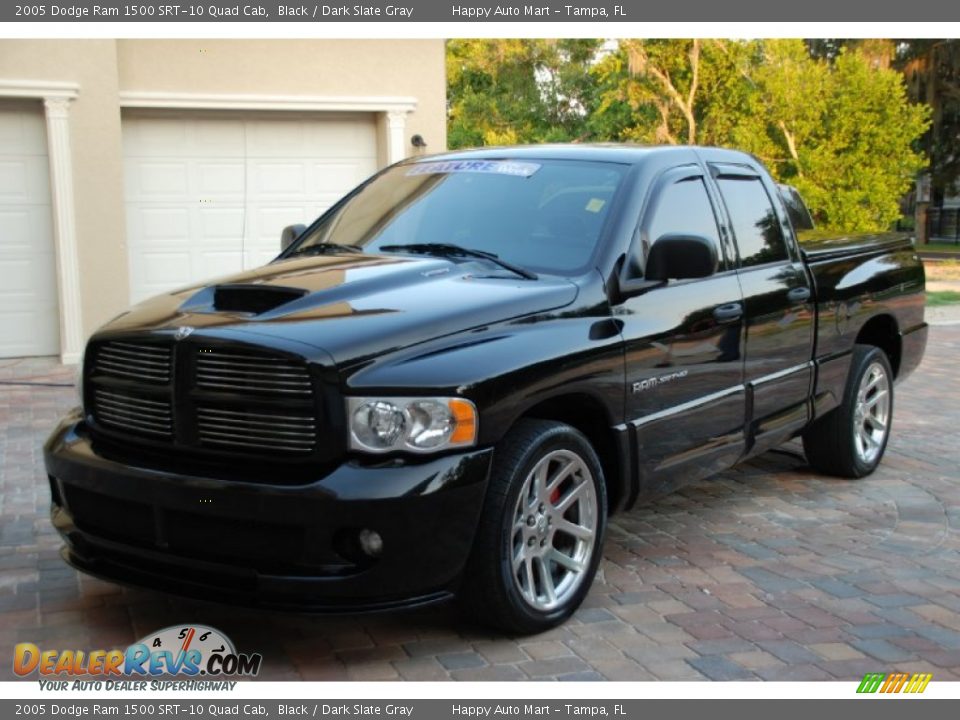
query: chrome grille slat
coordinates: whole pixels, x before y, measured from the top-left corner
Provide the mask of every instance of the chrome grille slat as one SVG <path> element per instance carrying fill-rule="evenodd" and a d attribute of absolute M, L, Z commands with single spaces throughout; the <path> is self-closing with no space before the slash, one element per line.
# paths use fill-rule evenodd
<path fill-rule="evenodd" d="M 244 436 L 249 437 L 259 437 L 276 436 L 281 439 L 286 438 L 294 440 L 302 440 L 311 444 L 313 443 L 314 435 L 313 431 L 283 430 L 278 430 L 262 431 L 252 428 L 245 429 L 222 426 L 214 430 L 205 426 L 201 426 L 200 433 L 221 434 L 226 437 Z"/>
<path fill-rule="evenodd" d="M 135 397 L 105 390 L 98 390 L 97 394 L 105 397 L 109 399 L 124 401 L 129 401 L 152 406 L 165 408 L 169 410 L 170 406 L 169 402 L 147 399 L 139 396 Z"/>
<path fill-rule="evenodd" d="M 132 411 L 128 412 L 101 409 L 99 414 L 101 419 L 111 419 L 115 422 L 120 421 L 126 426 L 132 426 L 139 429 L 152 429 L 163 432 L 165 434 L 170 434 L 170 427 L 169 423 L 155 422 L 142 418 Z"/>
<path fill-rule="evenodd" d="M 281 357 L 272 357 L 268 355 L 249 355 L 239 351 L 238 353 L 209 350 L 201 350 L 198 354 L 198 359 L 205 359 L 209 358 L 224 359 L 233 362 L 239 360 L 252 360 L 260 362 L 296 364 L 287 358 Z"/>
<path fill-rule="evenodd" d="M 287 445 L 310 448 L 313 444 L 313 440 L 310 434 L 304 435 L 300 434 L 290 435 L 282 433 L 271 433 L 269 437 L 251 434 L 231 433 L 215 430 L 201 429 L 199 433 L 201 437 L 214 438 L 225 438 L 233 440 L 251 439 L 254 440 L 267 440 Z"/>
<path fill-rule="evenodd" d="M 218 388 L 236 390 L 248 390 L 252 389 L 247 384 L 239 383 L 231 384 L 205 382 L 197 384 L 209 388 Z M 310 390 L 283 389 L 268 387 L 260 388 L 261 391 L 268 391 L 305 396 L 310 394 Z"/>
<path fill-rule="evenodd" d="M 200 369 L 205 377 L 223 377 L 233 379 L 238 377 L 242 378 L 251 376 L 269 379 L 275 379 L 279 382 L 290 382 L 294 381 L 306 384 L 308 384 L 307 376 L 302 372 L 281 372 L 273 373 L 261 371 L 254 371 L 242 369 L 222 368 L 206 368 L 201 365 Z M 284 378 L 292 378 L 288 381 Z"/>
<path fill-rule="evenodd" d="M 98 355 L 101 359 L 105 358 L 117 361 L 121 361 L 133 360 L 141 364 L 153 365 L 163 367 L 168 367 L 169 363 L 169 352 L 166 356 L 156 355 L 148 355 L 144 358 L 143 354 L 134 353 L 130 351 L 122 350 L 108 346 L 101 349 Z"/>
<path fill-rule="evenodd" d="M 109 425 L 113 425 L 124 430 L 130 430 L 132 424 L 126 419 L 115 419 L 109 416 L 100 416 L 100 422 Z M 134 427 L 135 431 L 169 438 L 171 434 L 169 430 L 161 430 L 138 425 Z"/>
<path fill-rule="evenodd" d="M 97 358 L 96 362 L 97 368 L 105 368 L 108 373 L 114 370 L 121 371 L 127 371 L 135 369 L 142 373 L 152 376 L 162 375 L 163 376 L 169 376 L 169 368 L 149 366 L 140 364 L 134 365 L 127 361 L 118 361 L 102 356 Z"/>
<path fill-rule="evenodd" d="M 290 369 L 297 370 L 302 372 L 302 368 L 296 364 L 287 362 L 273 364 L 243 360 L 227 360 L 200 355 L 198 358 L 198 364 L 203 365 L 238 367 L 247 367 L 259 370 L 272 371 L 279 369 Z"/>
<path fill-rule="evenodd" d="M 311 422 L 306 422 L 301 424 L 286 422 L 250 421 L 235 419 L 227 419 L 221 417 L 206 415 L 201 410 L 198 417 L 206 422 L 217 423 L 225 427 L 234 427 L 238 429 L 263 427 L 268 430 L 271 428 L 287 428 L 310 432 L 311 433 L 315 431 L 315 425 Z"/>
<path fill-rule="evenodd" d="M 255 395 L 272 394 L 307 397 L 312 396 L 312 382 L 305 366 L 287 358 L 253 354 L 248 351 L 211 350 L 201 349 L 197 355 L 196 374 L 197 387 L 207 389 L 250 393 Z"/>
<path fill-rule="evenodd" d="M 170 412 L 148 407 L 131 405 L 109 400 L 98 396 L 97 401 L 99 406 L 106 409 L 127 410 L 133 409 L 149 418 L 154 418 L 169 421 L 171 417 Z"/>
<path fill-rule="evenodd" d="M 232 416 L 244 418 L 251 418 L 251 413 L 247 411 L 238 411 L 228 410 L 220 408 L 204 407 L 199 412 L 218 415 Z M 306 420 L 312 423 L 315 419 L 311 416 L 297 415 L 281 415 L 271 412 L 261 414 L 265 417 L 269 417 L 272 420 L 292 420 L 297 421 Z M 252 416 L 257 418 L 257 415 Z"/>
<path fill-rule="evenodd" d="M 305 453 L 311 451 L 311 448 L 287 448 L 280 446 L 276 443 L 260 443 L 248 441 L 244 441 L 240 442 L 223 439 L 219 439 L 214 441 L 210 441 L 209 444 L 243 447 L 250 447 L 267 449 L 272 450 L 283 449 L 290 450 L 299 450 Z"/>
<path fill-rule="evenodd" d="M 134 343 L 121 341 L 111 341 L 99 346 L 94 354 L 92 367 L 95 374 L 124 380 L 135 379 L 151 385 L 165 385 L 170 382 L 172 353 L 170 347 Z"/>
<path fill-rule="evenodd" d="M 127 432 L 171 439 L 173 434 L 172 411 L 168 403 L 129 394 L 97 389 L 94 394 L 95 417 L 101 423 L 121 429 Z"/>
<path fill-rule="evenodd" d="M 245 445 L 256 448 L 272 448 L 279 451 L 292 452 L 311 452 L 316 446 L 316 422 L 313 416 L 302 416 L 265 412 L 231 410 L 209 407 L 199 407 L 197 414 L 198 432 L 202 443 L 213 446 L 218 445 L 230 447 Z"/>

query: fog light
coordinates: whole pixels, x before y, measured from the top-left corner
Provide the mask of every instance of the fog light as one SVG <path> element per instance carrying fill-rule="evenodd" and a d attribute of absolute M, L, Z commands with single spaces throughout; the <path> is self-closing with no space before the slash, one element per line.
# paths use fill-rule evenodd
<path fill-rule="evenodd" d="M 363 552 L 370 557 L 379 557 L 383 549 L 383 540 L 378 532 L 368 529 L 363 529 L 359 534 L 359 538 L 360 546 Z"/>

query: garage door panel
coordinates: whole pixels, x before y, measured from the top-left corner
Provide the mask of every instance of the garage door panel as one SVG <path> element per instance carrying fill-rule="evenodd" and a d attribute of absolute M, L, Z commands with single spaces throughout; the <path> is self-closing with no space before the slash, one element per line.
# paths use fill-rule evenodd
<path fill-rule="evenodd" d="M 205 207 L 198 209 L 198 231 L 194 236 L 205 241 L 205 245 L 211 245 L 210 241 L 223 240 L 231 246 L 235 245 L 238 240 L 242 240 L 245 230 L 244 226 L 247 213 L 243 205 L 231 207 Z"/>
<path fill-rule="evenodd" d="M 37 204 L 49 206 L 49 169 L 46 157 L 34 157 L 13 158 L 9 157 L 0 157 L 0 203 Z"/>
<path fill-rule="evenodd" d="M 189 211 L 182 207 L 175 206 L 171 207 L 156 207 L 134 208 L 128 214 L 128 223 L 137 231 L 131 234 L 130 243 L 130 248 L 139 248 L 145 241 L 151 244 L 160 241 L 180 242 L 185 244 L 189 243 L 191 237 Z"/>
<path fill-rule="evenodd" d="M 304 122 L 297 120 L 253 120 L 247 123 L 246 148 L 246 155 L 250 158 L 296 158 L 302 153 L 305 146 Z"/>
<path fill-rule="evenodd" d="M 336 162 L 315 162 L 311 164 L 308 175 L 307 192 L 314 197 L 318 194 L 343 194 L 343 188 L 352 189 L 372 175 L 376 170 L 376 164 L 374 160 L 367 158 L 355 158 L 348 161 Z"/>
<path fill-rule="evenodd" d="M 0 157 L 7 156 L 23 157 L 28 156 L 38 156 L 46 160 L 47 154 L 45 125 L 39 113 L 39 108 L 17 103 L 11 103 L 0 109 Z"/>
<path fill-rule="evenodd" d="M 132 296 L 136 301 L 158 292 L 195 284 L 271 261 L 280 250 L 280 230 L 288 224 L 310 221 L 376 170 L 376 128 L 372 115 L 332 116 L 241 113 L 228 117 L 197 112 L 163 116 L 125 115 L 123 123 Z M 190 257 L 171 263 L 162 259 L 186 250 Z M 148 274 L 144 265 L 157 264 Z"/>
<path fill-rule="evenodd" d="M 201 278 L 211 279 L 216 277 L 239 272 L 243 269 L 243 253 L 241 248 L 235 250 L 223 251 L 203 251 L 196 259 L 198 274 Z"/>
<path fill-rule="evenodd" d="M 45 122 L 39 102 L 32 105 L 0 103 L 0 357 L 56 354 L 59 349 L 58 301 L 46 148 Z"/>
<path fill-rule="evenodd" d="M 301 204 L 292 203 L 288 204 L 263 206 L 258 207 L 251 215 L 250 237 L 257 239 L 268 239 L 273 242 L 275 253 L 279 252 L 281 232 L 286 226 L 299 223 L 305 224 L 313 220 L 317 215 L 310 206 Z"/>
<path fill-rule="evenodd" d="M 146 287 L 163 289 L 168 282 L 175 282 L 186 285 L 190 280 L 191 253 L 187 251 L 177 252 L 168 252 L 156 251 L 142 254 L 145 272 L 142 282 Z"/>
<path fill-rule="evenodd" d="M 200 194 L 201 201 L 211 201 L 215 199 L 226 199 L 243 202 L 245 191 L 245 165 L 242 159 L 238 161 L 232 159 L 220 161 L 202 161 L 195 164 L 196 182 L 195 191 Z"/>
<path fill-rule="evenodd" d="M 134 183 L 131 189 L 134 197 L 148 197 L 155 200 L 176 200 L 188 198 L 190 192 L 189 175 L 189 170 L 186 162 L 170 162 L 145 161 L 134 164 L 132 178 Z"/>
<path fill-rule="evenodd" d="M 287 161 L 281 162 L 257 160 L 251 160 L 249 164 L 250 182 L 256 198 L 262 199 L 279 198 L 296 199 L 305 198 L 308 194 L 306 184 L 307 169 L 304 163 Z"/>
<path fill-rule="evenodd" d="M 320 157 L 337 158 L 357 156 L 356 148 L 360 147 L 373 149 L 373 152 L 363 154 L 376 158 L 376 125 L 369 116 L 365 120 L 358 117 L 351 122 L 326 122 L 316 123 L 307 129 L 306 142 L 312 147 L 322 148 L 322 152 L 316 154 Z"/>

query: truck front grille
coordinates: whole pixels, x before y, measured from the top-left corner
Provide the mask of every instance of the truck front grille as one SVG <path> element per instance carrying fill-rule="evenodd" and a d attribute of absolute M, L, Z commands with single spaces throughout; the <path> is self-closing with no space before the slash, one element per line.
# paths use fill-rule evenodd
<path fill-rule="evenodd" d="M 246 345 L 194 340 L 175 342 L 167 338 L 148 337 L 92 343 L 87 364 L 86 398 L 95 428 L 115 438 L 134 439 L 154 445 L 168 445 L 207 453 L 302 457 L 318 451 L 318 423 L 314 380 L 305 359 Z"/>
<path fill-rule="evenodd" d="M 259 352 L 201 348 L 197 354 L 196 381 L 198 387 L 256 393 L 308 397 L 313 393 L 307 368 L 301 363 Z"/>
<path fill-rule="evenodd" d="M 95 356 L 94 371 L 105 375 L 131 379 L 150 384 L 165 384 L 170 381 L 171 361 L 171 348 L 166 346 L 117 341 L 100 346 Z"/>
<path fill-rule="evenodd" d="M 251 412 L 199 406 L 197 412 L 197 424 L 200 441 L 204 445 L 230 448 L 245 447 L 280 450 L 293 453 L 308 453 L 314 450 L 316 443 L 316 423 L 312 414 L 291 415 L 290 411 L 268 412 Z"/>
<path fill-rule="evenodd" d="M 173 431 L 172 414 L 169 400 L 160 400 L 150 399 L 127 392 L 97 388 L 94 392 L 94 403 L 97 419 L 104 424 L 118 429 L 157 438 L 172 439 Z"/>

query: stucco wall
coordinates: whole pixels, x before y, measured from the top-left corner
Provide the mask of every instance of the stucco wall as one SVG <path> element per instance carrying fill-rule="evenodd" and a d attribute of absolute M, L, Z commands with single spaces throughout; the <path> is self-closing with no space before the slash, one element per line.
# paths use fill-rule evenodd
<path fill-rule="evenodd" d="M 408 117 L 406 135 L 420 134 L 427 140 L 429 153 L 446 149 L 444 40 L 138 40 L 117 40 L 121 91 L 171 91 L 201 93 L 342 96 L 412 96 L 418 99 L 417 110 Z"/>

